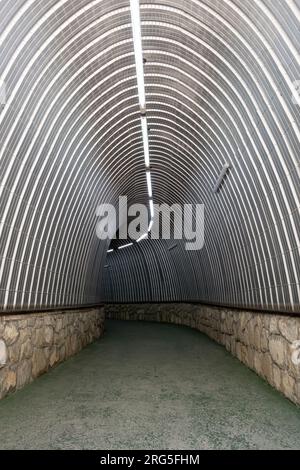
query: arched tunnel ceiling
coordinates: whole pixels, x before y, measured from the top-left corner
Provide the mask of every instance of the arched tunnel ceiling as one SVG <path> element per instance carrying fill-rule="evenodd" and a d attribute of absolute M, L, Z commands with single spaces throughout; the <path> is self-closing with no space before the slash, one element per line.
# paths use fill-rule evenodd
<path fill-rule="evenodd" d="M 0 109 L 0 232 L 0 304 L 2 308 L 24 309 L 68 305 L 83 305 L 102 301 L 187 300 L 285 310 L 300 311 L 300 264 L 299 259 L 300 239 L 300 165 L 300 108 L 293 98 L 296 81 L 300 80 L 300 4 L 298 0 L 157 0 L 140 2 L 145 70 L 145 81 L 154 202 L 159 203 L 205 203 L 205 247 L 199 252 L 187 253 L 180 242 L 174 249 L 165 241 L 148 241 L 107 255 L 108 244 L 97 239 L 95 209 L 100 202 L 116 204 L 120 195 L 127 195 L 130 203 L 148 203 L 129 1 L 95 0 L 1 0 L 0 5 L 0 77 L 6 88 L 6 103 Z M 217 195 L 211 191 L 225 161 L 233 165 L 225 184 Z"/>

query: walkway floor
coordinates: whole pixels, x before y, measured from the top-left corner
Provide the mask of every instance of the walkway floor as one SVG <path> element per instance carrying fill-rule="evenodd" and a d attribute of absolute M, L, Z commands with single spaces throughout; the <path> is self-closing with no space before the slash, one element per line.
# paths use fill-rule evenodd
<path fill-rule="evenodd" d="M 300 449 L 300 410 L 216 344 L 203 335 L 188 328 L 160 324 L 107 321 L 107 333 L 102 339 L 22 390 L 0 402 L 0 449 L 188 449 Z"/>

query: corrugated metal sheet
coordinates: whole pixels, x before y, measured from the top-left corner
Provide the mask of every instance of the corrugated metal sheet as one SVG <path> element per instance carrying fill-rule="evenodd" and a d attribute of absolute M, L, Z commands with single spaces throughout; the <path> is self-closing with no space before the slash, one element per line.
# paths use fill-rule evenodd
<path fill-rule="evenodd" d="M 166 241 L 150 241 L 106 256 L 107 244 L 96 239 L 96 205 L 101 202 L 116 203 L 119 195 L 128 195 L 129 203 L 147 203 L 147 194 L 130 19 L 129 0 L 46 0 L 5 0 L 0 3 L 0 76 L 6 83 L 7 101 L 0 111 L 0 307 L 20 309 L 67 305 L 82 305 L 103 300 L 128 301 L 198 300 L 237 305 L 299 311 L 300 297 L 300 217 L 300 108 L 292 99 L 294 82 L 300 79 L 300 15 L 298 2 L 290 0 L 187 0 L 141 1 L 143 44 L 145 59 L 145 77 L 154 199 L 156 203 L 205 203 L 206 213 L 205 249 L 197 253 L 188 253 L 181 242 L 171 251 Z M 233 166 L 222 189 L 216 196 L 211 191 L 225 161 Z"/>

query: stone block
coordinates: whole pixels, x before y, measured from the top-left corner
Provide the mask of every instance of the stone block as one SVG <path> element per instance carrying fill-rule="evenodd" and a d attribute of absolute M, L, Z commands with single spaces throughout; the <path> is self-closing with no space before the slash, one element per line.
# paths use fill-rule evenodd
<path fill-rule="evenodd" d="M 254 328 L 254 341 L 253 343 L 256 350 L 261 351 L 261 341 L 262 327 L 261 323 L 257 323 Z"/>
<path fill-rule="evenodd" d="M 50 367 L 52 367 L 58 363 L 60 359 L 60 356 L 59 351 L 57 347 L 54 347 L 50 355 L 49 363 Z"/>
<path fill-rule="evenodd" d="M 262 354 L 259 352 L 255 350 L 254 355 L 254 369 L 259 375 L 263 376 L 263 369 L 262 358 Z"/>
<path fill-rule="evenodd" d="M 60 362 L 63 362 L 66 358 L 66 349 L 65 345 L 62 345 L 59 350 L 59 357 Z"/>
<path fill-rule="evenodd" d="M 6 344 L 4 340 L 0 339 L 0 369 L 6 365 L 7 364 L 8 356 L 8 352 Z"/>
<path fill-rule="evenodd" d="M 273 314 L 270 318 L 269 326 L 269 330 L 271 334 L 279 334 L 280 332 L 278 324 L 278 318 L 274 315 Z"/>
<path fill-rule="evenodd" d="M 61 317 L 60 317 L 56 319 L 55 324 L 55 331 L 58 332 L 62 329 L 63 324 L 62 319 Z"/>
<path fill-rule="evenodd" d="M 242 360 L 242 343 L 238 342 L 236 344 L 236 356 L 241 362 Z"/>
<path fill-rule="evenodd" d="M 243 342 L 246 344 L 250 346 L 250 345 L 255 347 L 255 330 L 256 326 L 255 317 L 248 322 L 244 332 L 243 338 Z M 260 348 L 255 348 L 258 349 Z"/>
<path fill-rule="evenodd" d="M 44 330 L 44 345 L 49 345 L 53 344 L 54 331 L 53 330 L 52 326 L 46 326 Z"/>
<path fill-rule="evenodd" d="M 300 379 L 299 381 L 295 383 L 294 393 L 295 397 L 295 399 L 296 403 L 300 404 Z"/>
<path fill-rule="evenodd" d="M 31 328 L 35 326 L 36 321 L 36 317 L 32 315 L 28 317 L 27 323 L 28 327 L 32 327 Z"/>
<path fill-rule="evenodd" d="M 246 347 L 245 359 L 245 363 L 249 368 L 254 369 L 254 365 L 255 351 L 252 347 Z"/>
<path fill-rule="evenodd" d="M 0 372 L 0 385 L 1 389 L 0 392 L 2 395 L 2 397 L 6 395 L 7 393 L 15 391 L 16 387 L 17 379 L 15 370 L 11 370 L 6 368 L 1 371 Z"/>
<path fill-rule="evenodd" d="M 272 384 L 273 382 L 273 362 L 270 354 L 268 353 L 263 353 L 265 354 L 261 354 L 262 358 L 262 374 L 265 379 L 270 383 Z"/>
<path fill-rule="evenodd" d="M 262 328 L 261 333 L 260 342 L 260 346 L 262 351 L 265 352 L 269 350 L 269 344 L 268 333 L 266 328 Z"/>
<path fill-rule="evenodd" d="M 31 338 L 32 333 L 32 329 L 27 326 L 27 327 L 20 330 L 19 340 L 20 344 L 22 344 L 29 338 Z"/>
<path fill-rule="evenodd" d="M 14 390 L 16 386 L 17 377 L 16 376 L 16 372 L 12 370 L 9 370 L 7 374 L 6 382 L 7 388 L 7 390 Z"/>

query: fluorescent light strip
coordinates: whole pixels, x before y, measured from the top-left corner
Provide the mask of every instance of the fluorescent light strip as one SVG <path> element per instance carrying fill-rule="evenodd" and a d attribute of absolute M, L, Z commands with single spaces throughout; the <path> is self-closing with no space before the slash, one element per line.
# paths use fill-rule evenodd
<path fill-rule="evenodd" d="M 151 220 L 154 219 L 154 206 L 153 199 L 151 199 L 149 200 L 150 210 L 151 216 Z"/>
<path fill-rule="evenodd" d="M 6 104 L 6 85 L 5 81 L 1 78 L 0 79 L 0 106 Z"/>
<path fill-rule="evenodd" d="M 149 144 L 148 135 L 148 129 L 147 120 L 146 116 L 142 116 L 141 120 L 143 139 L 144 150 L 145 164 L 148 169 L 150 166 Z"/>
<path fill-rule="evenodd" d="M 148 236 L 148 232 L 144 234 L 137 240 L 137 244 L 138 243 L 147 238 Z"/>
<path fill-rule="evenodd" d="M 135 58 L 137 77 L 138 92 L 139 98 L 139 102 L 141 110 L 145 111 L 146 107 L 145 89 L 144 82 L 144 71 L 143 60 L 142 41 L 141 30 L 140 11 L 140 7 L 139 0 L 130 0 L 130 4 L 132 25 L 133 37 Z"/>
<path fill-rule="evenodd" d="M 133 246 L 133 243 L 131 243 L 118 247 L 119 250 L 132 246 Z"/>
<path fill-rule="evenodd" d="M 148 232 L 144 234 L 136 241 L 139 242 L 147 238 L 149 233 L 152 229 L 154 216 L 154 210 L 151 175 L 150 170 L 150 155 L 149 146 L 148 129 L 146 113 L 146 98 L 145 93 L 144 70 L 142 40 L 141 28 L 140 9 L 140 0 L 130 0 L 131 19 L 132 23 L 133 38 L 136 68 L 138 91 L 140 110 L 142 114 L 141 121 L 143 141 L 145 165 L 147 170 L 146 173 L 151 219 L 148 229 Z M 118 248 L 121 249 L 134 245 L 132 243 Z"/>
<path fill-rule="evenodd" d="M 154 223 L 153 218 L 150 222 L 148 229 L 148 233 L 149 232 L 152 230 L 153 224 Z"/>
<path fill-rule="evenodd" d="M 152 188 L 151 175 L 150 171 L 147 171 L 146 174 L 147 180 L 148 194 L 150 199 L 152 199 L 153 194 L 152 193 Z"/>
<path fill-rule="evenodd" d="M 110 253 L 114 251 L 114 249 L 111 249 L 106 252 L 109 253 Z"/>

